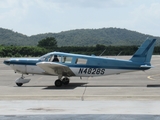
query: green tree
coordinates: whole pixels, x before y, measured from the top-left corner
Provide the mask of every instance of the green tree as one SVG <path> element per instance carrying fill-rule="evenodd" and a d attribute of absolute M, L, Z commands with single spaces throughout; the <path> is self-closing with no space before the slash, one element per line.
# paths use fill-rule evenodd
<path fill-rule="evenodd" d="M 37 46 L 40 47 L 42 47 L 46 49 L 53 49 L 57 48 L 57 42 L 55 38 L 53 37 L 48 37 L 39 41 Z"/>

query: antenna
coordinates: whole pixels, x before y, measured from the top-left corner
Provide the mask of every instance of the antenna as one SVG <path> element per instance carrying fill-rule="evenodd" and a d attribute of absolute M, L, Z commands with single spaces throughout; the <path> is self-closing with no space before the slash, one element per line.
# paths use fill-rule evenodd
<path fill-rule="evenodd" d="M 119 56 L 122 52 L 121 50 L 117 56 Z"/>
<path fill-rule="evenodd" d="M 98 56 L 102 56 L 106 50 L 105 48 L 105 50 Z"/>

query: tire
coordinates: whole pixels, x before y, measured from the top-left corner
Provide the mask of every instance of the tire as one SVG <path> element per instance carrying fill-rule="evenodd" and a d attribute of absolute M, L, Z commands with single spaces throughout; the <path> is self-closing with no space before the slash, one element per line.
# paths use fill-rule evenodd
<path fill-rule="evenodd" d="M 57 87 L 61 87 L 62 85 L 62 81 L 60 80 L 56 80 L 55 83 L 56 88 Z"/>
<path fill-rule="evenodd" d="M 64 78 L 63 77 L 62 82 L 64 85 L 68 85 L 69 83 L 69 79 L 68 78 Z"/>
<path fill-rule="evenodd" d="M 24 83 L 16 83 L 17 86 L 21 87 L 23 84 Z"/>

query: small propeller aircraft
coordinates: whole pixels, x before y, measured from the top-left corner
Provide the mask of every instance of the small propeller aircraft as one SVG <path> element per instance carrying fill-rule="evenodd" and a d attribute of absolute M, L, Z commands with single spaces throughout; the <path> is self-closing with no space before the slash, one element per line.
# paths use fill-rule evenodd
<path fill-rule="evenodd" d="M 61 87 L 64 83 L 64 85 L 68 85 L 70 80 L 69 81 L 69 77 L 75 76 L 78 77 L 91 77 L 108 75 L 117 74 L 136 71 L 142 70 L 143 71 L 152 68 L 151 63 L 150 63 L 155 44 L 156 39 L 151 39 L 147 38 L 147 39 L 139 48 L 129 60 L 125 60 L 112 58 L 108 58 L 99 56 L 92 56 L 77 54 L 73 54 L 61 52 L 53 52 L 46 54 L 42 56 L 38 59 L 24 58 L 13 58 L 6 60 L 4 60 L 4 64 L 9 65 L 17 74 L 17 72 L 22 74 L 22 76 L 15 81 L 17 85 L 17 86 L 21 86 L 26 83 L 27 83 L 31 80 L 29 79 L 25 79 L 23 75 L 26 74 L 32 74 L 49 75 L 58 76 L 58 78 L 55 82 L 55 87 Z"/>

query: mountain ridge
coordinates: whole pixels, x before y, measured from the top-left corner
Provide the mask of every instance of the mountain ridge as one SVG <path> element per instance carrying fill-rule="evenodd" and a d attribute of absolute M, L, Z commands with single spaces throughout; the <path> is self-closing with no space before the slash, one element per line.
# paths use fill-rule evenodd
<path fill-rule="evenodd" d="M 78 29 L 66 31 L 64 31 L 57 33 L 46 33 L 28 36 L 8 29 L 0 28 L 0 44 L 2 45 L 6 45 L 25 46 L 36 46 L 38 43 L 38 41 L 43 39 L 47 37 L 55 37 L 59 46 L 94 46 L 98 44 L 106 45 L 109 46 L 109 45 L 116 46 L 122 46 L 139 45 L 148 37 L 155 38 L 158 40 L 157 41 L 156 45 L 160 45 L 160 37 L 156 37 L 151 35 L 143 34 L 138 32 L 125 29 L 117 28 L 109 28 L 89 29 Z"/>

